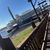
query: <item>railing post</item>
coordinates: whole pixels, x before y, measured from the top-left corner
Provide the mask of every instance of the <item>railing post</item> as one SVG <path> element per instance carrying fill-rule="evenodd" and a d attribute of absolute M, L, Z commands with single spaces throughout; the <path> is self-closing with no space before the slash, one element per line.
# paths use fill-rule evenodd
<path fill-rule="evenodd" d="M 7 38 L 2 38 L 0 35 L 0 42 L 2 49 L 3 50 L 15 50 L 15 48 L 9 37 Z"/>
<path fill-rule="evenodd" d="M 34 22 L 32 22 L 32 27 L 35 28 L 36 26 Z"/>

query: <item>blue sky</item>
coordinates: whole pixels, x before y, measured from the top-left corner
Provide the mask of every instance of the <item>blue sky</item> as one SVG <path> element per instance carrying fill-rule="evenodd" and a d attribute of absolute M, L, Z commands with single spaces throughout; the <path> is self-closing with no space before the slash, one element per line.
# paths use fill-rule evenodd
<path fill-rule="evenodd" d="M 8 11 L 7 7 L 9 6 L 14 16 L 17 14 L 20 14 L 27 10 L 32 9 L 32 8 L 31 4 L 26 1 L 28 0 L 0 0 L 0 28 L 4 27 L 4 25 L 5 27 L 7 23 L 11 20 L 12 20 L 11 16 Z M 39 0 L 37 0 L 37 3 L 41 1 Z M 33 4 L 34 2 L 36 0 L 33 0 Z M 36 6 L 37 6 L 37 5 L 36 4 Z"/>

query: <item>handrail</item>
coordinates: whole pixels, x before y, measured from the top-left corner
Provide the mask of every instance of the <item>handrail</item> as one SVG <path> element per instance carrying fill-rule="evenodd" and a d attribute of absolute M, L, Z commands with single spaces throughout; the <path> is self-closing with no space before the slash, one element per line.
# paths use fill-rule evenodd
<path fill-rule="evenodd" d="M 44 19 L 42 19 L 41 23 L 39 24 L 40 25 L 35 28 L 35 29 L 32 31 L 32 33 L 30 33 L 28 37 L 26 37 L 26 39 L 24 39 L 24 41 L 17 46 L 17 49 L 19 49 L 19 50 L 24 50 L 24 49 L 26 50 L 29 49 L 27 48 L 30 45 L 32 47 L 32 45 L 34 41 L 31 40 L 38 40 L 36 38 L 37 35 L 39 36 L 38 33 L 40 34 L 40 32 L 42 32 L 42 34 L 41 35 L 44 37 L 45 27 L 46 27 L 46 23 L 47 23 L 46 17 L 44 17 Z M 35 47 L 35 49 L 39 49 L 40 47 L 39 46 Z M 27 44 L 32 42 L 32 44 Z M 37 43 L 36 45 L 38 45 Z M 33 45 L 34 47 L 35 45 Z M 43 42 L 43 39 L 42 39 Z M 36 41 L 37 42 L 37 41 Z M 41 44 L 40 45 L 41 45 Z M 28 45 L 28 46 L 27 46 Z M 27 48 L 27 49 L 26 48 Z"/>
<path fill-rule="evenodd" d="M 24 39 L 22 43 L 23 43 L 31 36 L 33 32 L 37 30 L 42 23 L 45 18 L 45 16 L 43 20 L 42 18 L 42 20 L 38 26 L 34 28 L 32 32 Z M 21 45 L 20 43 L 17 47 L 19 48 Z"/>

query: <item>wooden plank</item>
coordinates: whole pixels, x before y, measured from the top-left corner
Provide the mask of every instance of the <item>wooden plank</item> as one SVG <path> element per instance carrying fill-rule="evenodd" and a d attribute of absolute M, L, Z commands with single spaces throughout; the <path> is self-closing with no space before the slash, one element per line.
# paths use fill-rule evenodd
<path fill-rule="evenodd" d="M 46 48 L 46 50 L 50 50 L 50 48 Z"/>
<path fill-rule="evenodd" d="M 50 30 L 48 30 L 48 34 L 50 34 Z"/>
<path fill-rule="evenodd" d="M 50 42 L 47 42 L 47 46 L 50 46 Z"/>
<path fill-rule="evenodd" d="M 50 38 L 50 34 L 49 33 L 47 37 Z"/>

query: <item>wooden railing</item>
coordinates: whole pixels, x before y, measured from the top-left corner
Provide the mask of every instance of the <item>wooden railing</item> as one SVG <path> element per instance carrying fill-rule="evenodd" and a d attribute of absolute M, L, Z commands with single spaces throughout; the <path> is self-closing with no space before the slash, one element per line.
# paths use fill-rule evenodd
<path fill-rule="evenodd" d="M 17 46 L 17 49 L 20 50 L 40 50 L 42 46 L 44 36 L 45 32 L 45 31 L 47 20 L 46 16 L 43 20 L 42 18 L 41 24 L 40 22 L 39 26 L 36 27 L 30 35 L 31 36 L 28 36 L 24 42 L 23 41 L 21 46 L 21 44 Z"/>
<path fill-rule="evenodd" d="M 7 38 L 2 38 L 0 35 L 0 43 L 3 50 L 41 50 L 42 45 L 45 32 L 46 26 L 48 15 L 48 13 L 41 21 L 39 25 L 33 29 L 32 33 L 30 33 L 30 35 L 23 41 L 21 42 L 23 43 L 21 43 L 15 48 L 9 37 Z"/>

